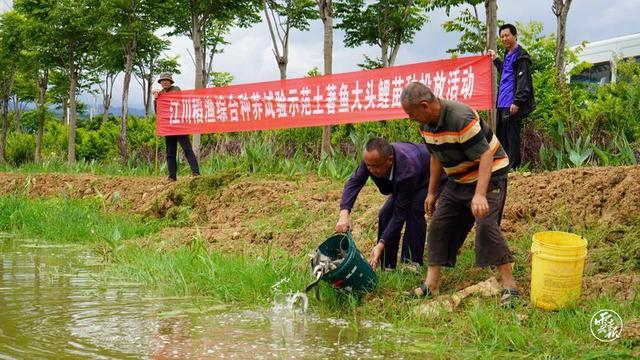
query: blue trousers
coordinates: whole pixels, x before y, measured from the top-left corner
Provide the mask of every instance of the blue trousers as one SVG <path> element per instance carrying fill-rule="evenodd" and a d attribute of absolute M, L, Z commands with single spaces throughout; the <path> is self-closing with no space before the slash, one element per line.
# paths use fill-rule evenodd
<path fill-rule="evenodd" d="M 423 265 L 423 260 L 426 236 L 426 226 L 424 204 L 428 188 L 424 187 L 417 190 L 416 195 L 412 203 L 410 211 L 405 222 L 401 253 L 400 257 L 402 262 L 414 262 Z M 385 247 L 381 260 L 383 268 L 396 268 L 397 264 L 397 256 L 400 243 L 400 233 L 390 238 L 385 238 Z M 378 240 L 381 236 L 392 217 L 395 209 L 395 199 L 393 195 L 389 195 L 385 203 L 379 211 L 379 217 Z"/>

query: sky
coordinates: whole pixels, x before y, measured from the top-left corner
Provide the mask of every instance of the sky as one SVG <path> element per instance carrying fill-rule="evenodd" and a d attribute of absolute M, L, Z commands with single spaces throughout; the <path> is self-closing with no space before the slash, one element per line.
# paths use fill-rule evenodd
<path fill-rule="evenodd" d="M 569 46 L 578 44 L 584 41 L 595 41 L 640 32 L 640 22 L 636 19 L 640 11 L 640 0 L 576 0 L 572 2 L 567 24 L 567 42 Z M 234 84 L 279 80 L 279 71 L 271 49 L 271 42 L 267 25 L 264 21 L 246 29 L 233 29 L 227 39 L 230 44 L 225 47 L 224 52 L 214 57 L 214 71 L 225 71 L 234 75 Z M 443 9 L 429 14 L 430 20 L 416 35 L 412 44 L 403 44 L 395 63 L 399 65 L 448 58 L 447 49 L 456 46 L 460 34 L 443 32 L 442 25 L 448 18 Z M 323 70 L 322 53 L 323 30 L 321 20 L 316 20 L 307 32 L 292 31 L 290 40 L 289 63 L 287 73 L 288 78 L 303 77 L 313 66 Z M 557 20 L 551 10 L 552 0 L 498 0 L 498 18 L 510 23 L 538 21 L 544 25 L 544 34 L 555 33 Z M 357 48 L 346 48 L 343 44 L 344 33 L 340 30 L 334 30 L 333 72 L 338 73 L 359 70 L 357 64 L 363 62 L 364 56 L 379 57 L 380 51 L 377 47 L 362 46 Z M 171 47 L 164 55 L 180 57 L 181 73 L 174 76 L 177 85 L 184 89 L 194 88 L 195 67 L 188 52 L 192 49 L 191 40 L 185 37 L 172 37 Z M 133 81 L 130 88 L 130 108 L 143 108 L 141 89 L 137 82 Z M 123 83 L 119 82 L 114 88 L 114 106 L 119 106 Z M 0 0 L 0 12 L 5 11 L 12 3 L 8 0 Z M 477 9 L 483 18 L 484 6 L 480 5 Z M 455 17 L 459 9 L 451 12 L 451 17 Z M 95 102 L 85 97 L 84 102 L 91 103 Z M 101 101 L 98 95 L 97 102 L 99 107 Z"/>

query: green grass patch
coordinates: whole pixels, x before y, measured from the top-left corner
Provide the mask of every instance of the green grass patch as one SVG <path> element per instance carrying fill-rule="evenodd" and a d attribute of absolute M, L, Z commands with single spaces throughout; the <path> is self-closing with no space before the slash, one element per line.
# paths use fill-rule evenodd
<path fill-rule="evenodd" d="M 197 235 L 182 246 L 166 249 L 147 242 L 144 246 L 135 241 L 124 241 L 157 232 L 166 223 L 102 213 L 100 200 L 39 199 L 35 200 L 17 196 L 0 197 L 0 231 L 15 233 L 22 237 L 35 237 L 58 243 L 81 243 L 94 245 L 109 262 L 105 274 L 106 278 L 140 282 L 164 294 L 202 297 L 236 306 L 268 306 L 281 296 L 302 290 L 311 279 L 308 256 L 294 256 L 265 244 L 262 253 L 240 249 L 235 253 L 214 251 Z M 640 295 L 622 302 L 610 294 L 594 298 L 583 298 L 580 303 L 556 312 L 537 309 L 525 304 L 512 309 L 499 308 L 497 298 L 467 298 L 455 312 L 441 314 L 437 319 L 418 319 L 412 311 L 422 301 L 403 298 L 401 292 L 416 285 L 421 279 L 418 275 L 404 271 L 378 272 L 379 286 L 373 293 L 360 298 L 338 293 L 325 284 L 321 286 L 322 302 L 311 299 L 310 306 L 312 312 L 325 316 L 338 317 L 350 320 L 349 330 L 357 333 L 363 321 L 392 323 L 392 332 L 408 335 L 408 343 L 393 343 L 381 339 L 379 347 L 419 358 L 630 358 L 638 355 L 638 341 L 621 339 L 610 343 L 602 343 L 593 338 L 589 329 L 589 321 L 595 312 L 602 309 L 613 309 L 625 320 L 637 319 L 640 308 Z M 588 230 L 582 234 L 590 240 L 591 262 L 601 271 L 613 274 L 623 271 L 637 272 L 637 259 L 621 258 L 635 256 L 639 224 L 621 228 L 622 234 L 611 235 L 612 229 Z M 474 266 L 474 248 L 471 236 L 461 251 L 457 267 L 444 271 L 442 290 L 443 294 L 451 294 L 464 283 L 483 280 L 494 273 L 488 269 L 477 270 Z M 527 288 L 526 278 L 531 271 L 526 260 L 532 233 L 538 230 L 534 227 L 508 240 L 516 255 L 515 273 L 521 287 Z M 307 224 L 306 220 L 293 217 L 297 204 L 282 213 L 281 224 L 287 228 Z M 597 252 L 601 247 L 610 250 L 619 247 L 619 252 Z"/>
<path fill-rule="evenodd" d="M 249 305 L 264 305 L 272 302 L 275 295 L 284 294 L 304 288 L 308 279 L 308 269 L 300 267 L 302 259 L 272 253 L 268 248 L 262 256 L 237 254 L 233 255 L 207 249 L 202 240 L 198 237 L 186 245 L 174 250 L 157 251 L 132 244 L 119 251 L 114 258 L 113 265 L 107 275 L 145 283 L 170 295 L 206 296 L 218 301 Z"/>
<path fill-rule="evenodd" d="M 84 244 L 117 243 L 125 240 L 141 237 L 156 232 L 162 227 L 163 223 L 157 220 L 144 221 L 140 218 L 118 214 L 106 214 L 101 211 L 102 206 L 99 199 L 81 200 L 64 198 L 32 199 L 22 196 L 0 196 L 0 231 L 14 233 L 21 237 L 37 238 L 53 243 L 71 243 Z"/>

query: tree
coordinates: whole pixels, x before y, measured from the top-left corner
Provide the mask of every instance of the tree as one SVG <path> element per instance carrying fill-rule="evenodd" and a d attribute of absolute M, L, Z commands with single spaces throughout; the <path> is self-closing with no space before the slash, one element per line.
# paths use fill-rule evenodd
<path fill-rule="evenodd" d="M 345 45 L 349 47 L 357 47 L 364 44 L 381 47 L 381 59 L 384 67 L 393 66 L 402 43 L 411 43 L 415 34 L 427 22 L 428 18 L 425 14 L 429 3 L 427 0 L 380 0 L 370 4 L 365 4 L 365 0 L 344 0 L 336 3 L 336 17 L 342 20 L 336 27 L 345 31 Z"/>
<path fill-rule="evenodd" d="M 487 39 L 486 48 L 497 52 L 497 4 L 496 0 L 485 0 L 486 17 Z M 496 120 L 497 112 L 494 107 L 496 103 L 497 95 L 497 70 L 492 65 L 492 103 L 493 105 L 489 112 L 489 125 L 494 132 L 496 128 Z"/>
<path fill-rule="evenodd" d="M 55 108 L 56 109 L 61 111 L 61 122 L 64 124 L 68 124 L 68 120 L 69 116 L 68 112 L 69 104 L 69 79 L 63 69 L 55 68 L 49 73 L 48 80 L 50 86 L 48 90 L 49 95 Z"/>
<path fill-rule="evenodd" d="M 219 87 L 226 86 L 232 83 L 234 79 L 234 77 L 231 73 L 227 72 L 211 72 L 209 75 L 210 82 L 209 85 L 215 87 Z"/>
<path fill-rule="evenodd" d="M 106 31 L 113 34 L 119 46 L 120 53 L 124 63 L 124 69 L 123 88 L 121 106 L 121 123 L 118 144 L 121 159 L 124 163 L 128 158 L 127 134 L 129 90 L 134 68 L 134 63 L 137 52 L 141 34 L 146 33 L 146 38 L 150 37 L 158 26 L 157 15 L 155 11 L 155 2 L 148 0 L 99 0 L 98 3 L 102 8 L 102 12 L 110 15 L 103 18 L 105 19 L 103 26 L 105 26 Z"/>
<path fill-rule="evenodd" d="M 366 70 L 377 69 L 383 68 L 384 64 L 382 63 L 381 59 L 377 58 L 372 58 L 365 54 L 364 57 L 364 62 L 356 65 L 359 67 Z"/>
<path fill-rule="evenodd" d="M 13 7 L 27 16 L 43 24 L 49 30 L 42 34 L 43 38 L 55 52 L 52 58 L 56 66 L 64 70 L 69 82 L 68 96 L 69 110 L 68 163 L 72 165 L 75 161 L 75 153 L 77 110 L 77 102 L 76 97 L 78 90 L 78 85 L 97 53 L 100 36 L 104 34 L 98 27 L 102 16 L 91 0 L 60 0 L 56 1 L 42 0 L 16 0 Z"/>
<path fill-rule="evenodd" d="M 219 47 L 224 36 L 232 24 L 243 27 L 260 20 L 258 15 L 262 0 L 247 0 L 243 1 L 225 0 L 200 1 L 195 0 L 167 0 L 157 5 L 162 11 L 164 17 L 167 21 L 167 25 L 173 28 L 169 35 L 184 35 L 189 37 L 193 44 L 193 54 L 195 66 L 195 89 L 205 87 L 208 82 L 207 76 L 212 69 L 210 65 L 216 52 L 220 51 Z M 200 150 L 200 134 L 194 134 L 193 143 L 194 152 L 199 156 Z"/>
<path fill-rule="evenodd" d="M 447 49 L 447 53 L 454 55 L 467 54 L 483 54 L 487 48 L 487 33 L 486 24 L 480 19 L 476 4 L 472 4 L 471 9 L 466 8 L 454 19 L 445 21 L 442 26 L 446 32 L 457 32 L 462 34 L 458 43 L 455 47 Z"/>
<path fill-rule="evenodd" d="M 36 84 L 24 70 L 26 65 L 25 61 L 24 52 L 21 54 L 22 59 L 19 70 L 16 75 L 11 98 L 13 104 L 14 114 L 14 132 L 21 132 L 21 115 L 28 103 L 32 103 L 35 100 L 37 92 Z"/>
<path fill-rule="evenodd" d="M 102 105 L 103 109 L 102 122 L 108 121 L 110 108 L 113 95 L 113 87 L 118 76 L 124 69 L 124 60 L 121 54 L 118 43 L 114 35 L 108 34 L 101 43 L 99 52 L 96 58 L 96 63 L 94 66 L 98 73 L 98 77 L 102 80 L 97 83 L 102 97 Z"/>
<path fill-rule="evenodd" d="M 332 74 L 332 61 L 333 39 L 333 0 L 316 0 L 318 7 L 320 19 L 323 21 L 323 52 L 324 74 L 328 75 Z M 324 126 L 322 131 L 321 154 L 328 155 L 332 154 L 331 143 L 331 126 Z"/>
<path fill-rule="evenodd" d="M 34 156 L 35 161 L 39 161 L 41 158 L 45 124 L 47 108 L 47 94 L 49 75 L 49 70 L 46 64 L 35 70 L 34 76 L 38 87 L 38 113 L 39 117 L 37 134 L 36 139 L 35 158 Z"/>
<path fill-rule="evenodd" d="M 445 22 L 443 26 L 447 32 L 456 31 L 463 32 L 459 44 L 454 48 L 449 49 L 446 51 L 455 54 L 463 53 L 467 52 L 472 53 L 482 53 L 487 50 L 497 51 L 497 4 L 496 0 L 432 0 L 429 9 L 444 8 L 449 16 L 451 8 L 463 5 L 469 5 L 473 10 L 473 15 L 469 9 L 463 10 L 459 16 L 454 20 Z M 496 104 L 497 84 L 497 74 L 494 67 L 492 67 L 492 104 Z M 485 5 L 485 23 L 482 23 L 478 15 L 477 6 L 482 3 Z M 495 131 L 495 120 L 496 112 L 492 108 L 489 112 L 489 124 Z"/>
<path fill-rule="evenodd" d="M 560 85 L 564 85 L 566 80 L 564 55 L 566 39 L 566 25 L 568 14 L 572 0 L 553 0 L 552 11 L 556 17 L 557 23 L 555 67 L 556 65 L 558 82 Z"/>
<path fill-rule="evenodd" d="M 0 95 L 2 110 L 2 130 L 0 140 L 0 163 L 5 162 L 5 154 L 6 140 L 8 129 L 8 114 L 9 100 L 12 94 L 16 77 L 21 60 L 21 53 L 24 46 L 24 18 L 15 11 L 9 11 L 2 14 L 0 18 Z"/>
<path fill-rule="evenodd" d="M 310 26 L 309 21 L 318 18 L 318 14 L 313 8 L 315 5 L 312 0 L 263 0 L 265 17 L 267 21 L 273 46 L 273 51 L 280 73 L 280 79 L 285 80 L 287 76 L 286 72 L 288 61 L 290 32 L 292 28 L 302 31 L 308 30 Z"/>
<path fill-rule="evenodd" d="M 46 34 L 49 30 L 44 24 L 31 17 L 25 17 L 25 31 L 30 35 L 25 38 L 25 47 L 23 54 L 25 58 L 23 70 L 27 77 L 31 79 L 37 88 L 37 100 L 38 120 L 36 142 L 34 158 L 38 162 L 41 158 L 41 156 L 48 100 L 49 77 L 54 66 L 53 55 L 57 49 L 52 48 L 46 40 Z"/>
<path fill-rule="evenodd" d="M 145 116 L 150 116 L 152 109 L 152 87 L 156 74 L 163 72 L 179 73 L 178 57 L 162 58 L 162 52 L 169 48 L 169 41 L 159 38 L 153 34 L 142 34 L 139 44 L 138 52 L 135 61 L 134 73 L 136 76 L 136 80 L 142 88 L 143 94 L 143 101 L 145 109 Z"/>

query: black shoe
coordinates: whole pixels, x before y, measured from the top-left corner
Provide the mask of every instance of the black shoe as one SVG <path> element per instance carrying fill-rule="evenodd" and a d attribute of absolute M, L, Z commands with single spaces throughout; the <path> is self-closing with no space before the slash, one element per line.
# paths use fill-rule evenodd
<path fill-rule="evenodd" d="M 175 182 L 178 180 L 176 179 L 178 178 L 169 176 L 168 178 L 167 176 L 167 181 L 171 182 Z"/>

